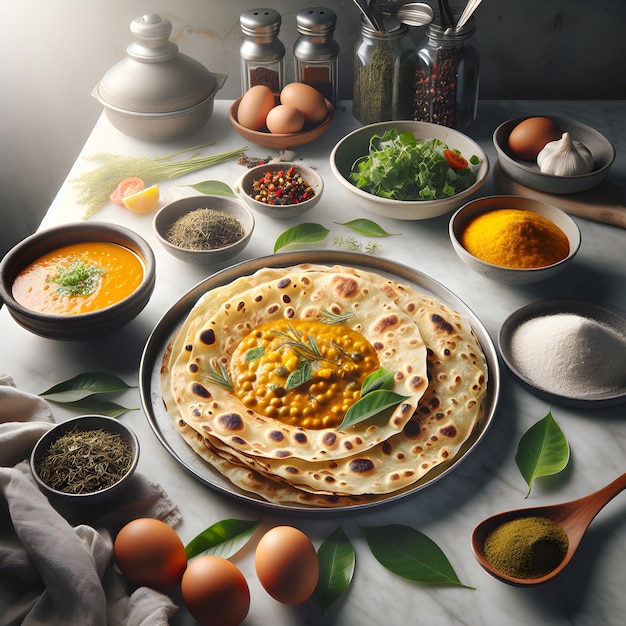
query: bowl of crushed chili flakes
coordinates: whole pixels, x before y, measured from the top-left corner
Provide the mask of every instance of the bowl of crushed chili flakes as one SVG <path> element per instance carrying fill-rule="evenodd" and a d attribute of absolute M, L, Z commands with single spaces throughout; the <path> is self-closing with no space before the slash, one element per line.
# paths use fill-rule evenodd
<path fill-rule="evenodd" d="M 324 185 L 321 176 L 312 168 L 298 163 L 290 162 L 274 162 L 256 166 L 247 170 L 234 186 L 234 190 L 246 203 L 253 210 L 261 214 L 275 218 L 284 219 L 298 217 L 311 210 L 319 201 L 323 193 Z"/>
<path fill-rule="evenodd" d="M 73 505 L 93 505 L 109 500 L 119 495 L 128 485 L 137 467 L 140 451 L 138 439 L 134 432 L 120 420 L 100 415 L 82 415 L 57 424 L 40 437 L 33 449 L 30 458 L 31 473 L 38 488 L 52 500 Z"/>

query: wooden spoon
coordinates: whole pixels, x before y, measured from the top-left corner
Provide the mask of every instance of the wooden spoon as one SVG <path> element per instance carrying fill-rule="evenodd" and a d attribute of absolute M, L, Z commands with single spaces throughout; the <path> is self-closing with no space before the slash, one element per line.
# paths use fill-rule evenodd
<path fill-rule="evenodd" d="M 574 555 L 589 525 L 601 509 L 611 500 L 626 488 L 626 472 L 605 487 L 582 498 L 560 504 L 515 510 L 496 514 L 484 520 L 476 526 L 472 533 L 471 544 L 475 557 L 483 568 L 497 579 L 513 585 L 524 586 L 531 586 L 546 582 L 562 571 Z M 561 525 L 568 537 L 569 543 L 567 552 L 561 563 L 550 572 L 538 578 L 528 579 L 522 579 L 510 576 L 494 569 L 485 556 L 484 545 L 486 538 L 490 532 L 505 522 L 515 519 L 530 516 L 534 516 L 547 518 Z"/>

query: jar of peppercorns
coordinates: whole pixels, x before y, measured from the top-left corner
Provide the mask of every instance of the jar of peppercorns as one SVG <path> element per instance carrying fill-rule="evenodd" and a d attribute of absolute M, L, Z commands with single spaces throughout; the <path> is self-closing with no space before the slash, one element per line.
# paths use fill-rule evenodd
<path fill-rule="evenodd" d="M 240 47 L 242 78 L 241 77 L 243 95 L 252 87 L 258 85 L 264 85 L 270 88 L 273 93 L 279 93 L 284 85 L 284 63 L 285 47 L 278 37 L 281 24 L 281 16 L 276 10 L 268 8 L 260 8 L 247 11 L 240 15 L 240 25 L 243 36 L 243 41 Z"/>
<path fill-rule="evenodd" d="M 473 16 L 458 32 L 453 28 L 446 29 L 440 22 L 434 21 L 426 27 L 425 33 L 426 37 L 418 52 L 413 116 L 414 120 L 434 123 L 457 129 L 466 126 L 476 118 L 479 84 L 479 50 L 475 35 L 475 26 Z M 458 20 L 459 14 L 454 16 Z"/>

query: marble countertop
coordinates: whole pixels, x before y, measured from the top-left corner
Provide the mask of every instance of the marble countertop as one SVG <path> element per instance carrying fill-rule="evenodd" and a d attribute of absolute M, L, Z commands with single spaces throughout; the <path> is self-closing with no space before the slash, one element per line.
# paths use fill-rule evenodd
<path fill-rule="evenodd" d="M 458 467 L 430 487 L 396 503 L 343 516 L 294 516 L 278 511 L 263 511 L 263 528 L 290 523 L 306 532 L 316 547 L 341 523 L 357 552 L 356 570 L 350 590 L 323 614 L 315 598 L 297 607 L 282 606 L 265 593 L 255 577 L 253 544 L 234 558 L 251 586 L 251 610 L 244 624 L 335 624 L 349 626 L 386 623 L 390 626 L 414 624 L 485 626 L 543 624 L 589 626 L 621 624 L 626 611 L 623 583 L 626 578 L 626 503 L 621 495 L 598 514 L 572 563 L 556 580 L 532 590 L 510 587 L 491 578 L 474 559 L 469 542 L 472 529 L 482 519 L 499 511 L 575 499 L 600 488 L 625 471 L 626 445 L 625 406 L 584 410 L 552 405 L 521 387 L 503 365 L 499 404 L 486 437 Z M 626 234 L 622 228 L 575 217 L 582 234 L 582 246 L 572 265 L 553 279 L 533 285 L 514 287 L 496 283 L 471 271 L 456 256 L 448 239 L 448 215 L 426 221 L 404 222 L 369 216 L 387 230 L 403 234 L 383 242 L 379 255 L 417 269 L 449 288 L 477 315 L 496 344 L 501 323 L 517 308 L 538 300 L 562 298 L 590 301 L 626 317 Z M 95 370 L 112 372 L 137 386 L 139 364 L 147 338 L 164 313 L 198 282 L 224 265 L 201 269 L 178 261 L 163 250 L 152 232 L 152 216 L 135 214 L 110 203 L 91 219 L 122 223 L 146 237 L 157 257 L 157 285 L 149 305 L 133 322 L 109 336 L 90 341 L 58 342 L 42 339 L 18 327 L 4 307 L 0 312 L 0 370 L 12 375 L 18 387 L 34 394 L 82 372 Z M 234 499 L 215 492 L 184 471 L 158 441 L 142 411 L 133 411 L 121 417 L 137 432 L 142 448 L 139 470 L 162 484 L 181 509 L 183 521 L 177 530 L 185 542 L 215 522 L 226 518 L 255 519 L 259 512 Z M 247 145 L 227 124 L 228 101 L 217 101 L 212 118 L 197 138 L 165 145 L 149 144 L 123 136 L 101 117 L 42 223 L 41 228 L 81 219 L 84 207 L 78 205 L 72 179 L 91 165 L 83 158 L 98 152 L 161 156 L 203 141 L 217 142 L 208 154 Z M 626 187 L 626 101 L 579 102 L 480 102 L 478 120 L 465 132 L 483 145 L 493 166 L 497 158 L 490 138 L 498 123 L 522 115 L 558 115 L 589 124 L 613 140 L 618 155 L 608 180 Z M 370 554 L 359 526 L 376 526 L 398 523 L 416 528 L 434 540 L 448 557 L 460 580 L 476 590 L 451 586 L 425 586 L 402 579 L 385 570 Z M 559 476 L 538 480 L 526 500 L 527 487 L 513 459 L 520 436 L 550 410 L 569 440 L 572 456 L 568 466 Z M 299 150 L 298 158 L 318 169 L 326 184 L 323 198 L 307 219 L 328 226 L 363 215 L 333 180 L 328 163 L 329 151 L 340 136 L 360 126 L 350 113 L 350 103 L 342 103 L 326 135 Z M 243 168 L 233 161 L 161 185 L 163 202 L 193 191 L 187 186 L 207 179 L 235 183 Z M 252 242 L 234 262 L 270 255 L 276 237 L 292 223 L 258 216 Z M 141 407 L 138 387 L 117 396 L 115 400 L 128 407 Z M 182 607 L 171 623 L 192 624 L 193 620 Z M 479 195 L 496 193 L 491 173 Z M 75 414 L 54 405 L 58 422 Z M 268 150 L 252 145 L 247 154 L 267 156 Z M 329 238 L 327 248 L 336 250 Z"/>

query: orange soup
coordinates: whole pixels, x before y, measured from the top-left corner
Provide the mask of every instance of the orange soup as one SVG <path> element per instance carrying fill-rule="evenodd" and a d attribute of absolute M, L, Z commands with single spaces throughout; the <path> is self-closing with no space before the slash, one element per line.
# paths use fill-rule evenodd
<path fill-rule="evenodd" d="M 20 272 L 13 283 L 12 295 L 18 303 L 32 310 L 46 314 L 72 315 L 96 311 L 115 304 L 130 295 L 140 284 L 144 275 L 144 265 L 139 256 L 127 248 L 120 245 L 104 242 L 85 242 L 62 247 L 45 254 Z"/>

